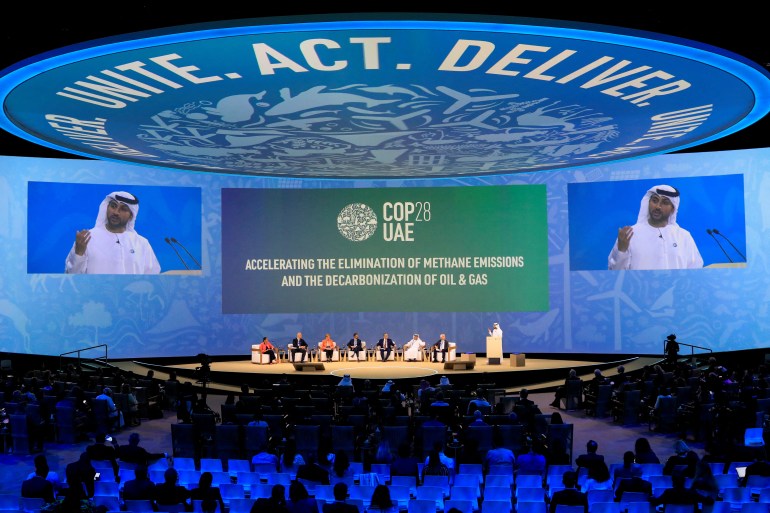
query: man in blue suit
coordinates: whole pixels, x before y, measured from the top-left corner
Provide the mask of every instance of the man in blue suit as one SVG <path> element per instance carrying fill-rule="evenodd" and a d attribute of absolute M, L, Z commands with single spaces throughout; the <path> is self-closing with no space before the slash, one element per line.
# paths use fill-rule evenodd
<path fill-rule="evenodd" d="M 388 333 L 384 333 L 383 338 L 380 339 L 377 344 L 377 348 L 379 349 L 381 358 L 383 362 L 387 361 L 391 354 L 395 346 L 394 342 L 390 337 L 389 339 Z"/>

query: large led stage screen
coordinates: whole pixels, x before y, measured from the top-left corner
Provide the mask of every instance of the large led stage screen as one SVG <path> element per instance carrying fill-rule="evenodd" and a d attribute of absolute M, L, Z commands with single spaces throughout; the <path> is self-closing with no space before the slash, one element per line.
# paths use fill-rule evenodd
<path fill-rule="evenodd" d="M 118 192 L 127 192 L 138 200 L 138 209 L 134 229 L 141 236 L 145 238 L 157 258 L 161 274 L 200 274 L 202 269 L 201 254 L 201 188 L 194 187 L 67 183 L 31 181 L 28 185 L 28 241 L 27 272 L 31 274 L 40 273 L 64 273 L 66 260 L 75 240 L 77 231 L 92 230 L 96 223 L 102 201 L 109 195 Z M 110 245 L 117 251 L 121 248 L 120 237 L 116 236 L 115 245 Z M 143 274 L 129 270 L 124 274 Z M 110 272 L 101 272 L 97 274 L 113 274 Z M 121 246 L 126 247 L 125 237 Z M 133 247 L 125 250 L 133 253 Z"/>
<path fill-rule="evenodd" d="M 548 257 L 546 189 L 543 185 L 518 186 L 324 189 L 310 190 L 284 189 L 222 189 L 223 313 L 418 312 L 548 311 Z"/>
<path fill-rule="evenodd" d="M 587 183 L 571 183 L 568 187 L 570 245 L 570 270 L 618 270 L 608 260 L 621 227 L 635 225 L 642 209 L 648 214 L 648 204 L 644 199 L 647 191 L 662 185 L 675 190 L 679 207 L 675 213 L 675 223 L 692 236 L 692 244 L 702 259 L 701 268 L 745 267 L 747 262 L 746 237 L 746 221 L 744 201 L 744 178 L 740 173 L 714 176 L 662 178 L 639 180 L 602 181 Z M 671 253 L 682 249 L 683 244 L 669 237 L 669 232 L 652 229 L 658 234 L 648 243 L 657 245 L 659 250 Z M 651 270 L 632 265 L 630 269 Z M 640 229 L 636 239 L 643 236 Z"/>

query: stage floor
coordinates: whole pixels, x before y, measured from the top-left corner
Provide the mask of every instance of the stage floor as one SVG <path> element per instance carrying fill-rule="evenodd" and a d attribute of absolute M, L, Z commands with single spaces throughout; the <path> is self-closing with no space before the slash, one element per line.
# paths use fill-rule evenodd
<path fill-rule="evenodd" d="M 347 374 L 356 379 L 376 379 L 423 378 L 446 374 L 470 374 L 527 371 L 560 368 L 570 368 L 587 365 L 600 365 L 600 362 L 591 362 L 572 360 L 525 359 L 525 365 L 520 367 L 511 366 L 509 359 L 504 359 L 499 365 L 489 365 L 487 358 L 477 358 L 473 369 L 460 370 L 445 369 L 443 363 L 391 361 L 344 361 L 323 363 L 324 370 L 308 371 L 297 371 L 292 363 L 285 362 L 274 364 L 255 364 L 250 361 L 233 361 L 215 362 L 211 364 L 211 373 L 222 372 L 261 374 L 307 373 L 340 377 Z M 193 364 L 171 365 L 166 368 L 193 370 L 201 365 L 198 362 Z"/>
<path fill-rule="evenodd" d="M 512 366 L 510 358 L 503 358 L 500 364 L 489 364 L 487 358 L 477 358 L 472 369 L 446 369 L 443 363 L 391 361 L 344 361 L 323 363 L 323 369 L 300 370 L 288 362 L 276 364 L 256 364 L 247 359 L 213 361 L 210 365 L 210 379 L 208 385 L 212 392 L 238 392 L 242 383 L 254 384 L 268 380 L 277 382 L 279 377 L 288 376 L 299 384 L 336 383 L 343 375 L 348 374 L 355 380 L 369 380 L 380 382 L 391 379 L 413 384 L 425 379 L 431 382 L 438 382 L 439 376 L 446 375 L 452 382 L 468 386 L 481 383 L 488 384 L 492 383 L 502 388 L 519 389 L 525 387 L 531 390 L 551 390 L 563 383 L 569 369 L 575 369 L 582 379 L 591 379 L 595 369 L 600 368 L 607 377 L 616 374 L 617 366 L 623 364 L 628 372 L 659 362 L 660 358 L 646 357 L 628 357 L 610 362 L 591 359 L 565 359 L 525 358 L 524 366 Z M 171 371 L 176 372 L 180 380 L 198 383 L 200 362 L 190 362 L 189 358 L 179 363 L 166 361 L 162 364 L 135 360 L 114 363 L 119 367 L 143 376 L 150 368 L 158 379 L 165 379 Z"/>

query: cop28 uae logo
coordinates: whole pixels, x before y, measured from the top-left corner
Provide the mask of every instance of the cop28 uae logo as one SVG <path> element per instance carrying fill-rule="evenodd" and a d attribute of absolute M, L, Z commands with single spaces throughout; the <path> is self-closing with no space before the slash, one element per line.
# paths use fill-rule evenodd
<path fill-rule="evenodd" d="M 345 206 L 339 213 L 337 219 L 337 227 L 341 235 L 347 239 L 356 242 L 364 241 L 371 237 L 376 231 L 378 223 L 377 216 L 372 208 L 362 203 L 355 203 Z"/>

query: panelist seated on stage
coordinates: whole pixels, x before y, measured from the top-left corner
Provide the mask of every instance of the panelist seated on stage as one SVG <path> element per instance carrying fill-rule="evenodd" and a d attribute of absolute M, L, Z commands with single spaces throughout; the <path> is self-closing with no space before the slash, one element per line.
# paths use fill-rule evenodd
<path fill-rule="evenodd" d="M 384 333 L 382 338 L 378 340 L 375 350 L 375 359 L 381 361 L 391 361 L 395 360 L 396 343 L 389 337 L 388 333 Z"/>
<path fill-rule="evenodd" d="M 252 350 L 253 357 L 252 361 L 256 363 L 262 363 L 275 364 L 279 363 L 279 359 L 276 347 L 269 341 L 268 337 L 263 337 L 262 342 L 257 347 L 255 352 L 253 345 Z M 256 362 L 254 361 L 256 356 Z"/>
<path fill-rule="evenodd" d="M 347 358 L 350 362 L 350 360 L 362 361 L 367 359 L 366 350 L 366 342 L 360 339 L 358 334 L 359 333 L 355 332 L 352 337 L 347 344 Z"/>
<path fill-rule="evenodd" d="M 403 347 L 403 356 L 404 360 L 409 362 L 422 361 L 424 360 L 424 351 L 427 344 L 420 338 L 419 334 L 415 333 L 412 339 L 406 342 Z"/>
<path fill-rule="evenodd" d="M 298 332 L 296 336 L 288 346 L 288 350 L 290 361 L 293 363 L 299 361 L 304 362 L 311 360 L 308 357 L 309 351 L 309 347 L 307 343 L 304 339 L 301 332 Z"/>
<path fill-rule="evenodd" d="M 448 340 L 443 332 L 438 341 L 431 346 L 431 360 L 434 362 L 440 362 L 442 363 L 452 361 L 456 359 L 456 343 Z"/>
<path fill-rule="evenodd" d="M 327 333 L 324 339 L 318 343 L 318 360 L 327 362 L 334 361 L 339 361 L 339 351 L 336 343 L 331 337 L 329 333 Z"/>

